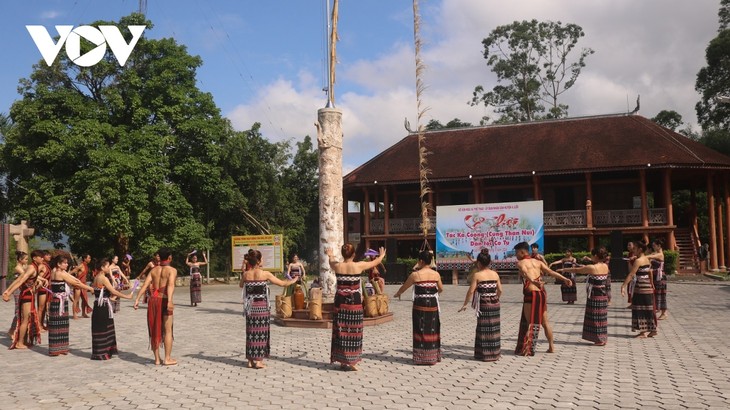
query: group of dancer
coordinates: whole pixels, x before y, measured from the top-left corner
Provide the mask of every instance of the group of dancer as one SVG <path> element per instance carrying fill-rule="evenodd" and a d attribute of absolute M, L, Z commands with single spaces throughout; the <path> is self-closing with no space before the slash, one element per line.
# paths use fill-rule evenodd
<path fill-rule="evenodd" d="M 130 299 L 140 281 L 130 290 L 128 263 L 125 268 L 117 265 L 118 257 L 98 259 L 92 272 L 89 266 L 92 257 L 84 255 L 80 264 L 69 272 L 70 255 L 62 253 L 52 256 L 48 251 L 34 250 L 30 255 L 17 251 L 15 272 L 17 277 L 2 294 L 2 299 L 7 302 L 14 296 L 16 304 L 15 315 L 8 333 L 12 339 L 10 349 L 25 349 L 41 342 L 41 333 L 47 329 L 49 355 L 54 356 L 69 354 L 69 311 L 72 310 L 74 320 L 80 312 L 84 318 L 91 316 L 92 351 L 91 360 L 108 360 L 118 353 L 113 315 L 118 312 L 119 299 Z M 172 251 L 162 248 L 147 265 L 137 279 L 144 280 L 133 306 L 136 310 L 143 295 L 148 306 L 147 321 L 151 347 L 154 353 L 155 364 L 175 365 L 176 361 L 171 358 L 172 344 L 172 329 L 173 297 L 177 272 L 170 264 L 172 260 Z M 164 338 L 165 357 L 161 360 L 159 350 Z M 95 299 L 93 303 L 89 303 L 87 292 L 93 292 Z M 93 274 L 91 286 L 87 285 L 87 276 L 89 272 Z M 186 263 L 195 265 L 197 261 L 193 258 Z M 132 257 L 126 257 L 127 263 Z"/>
<path fill-rule="evenodd" d="M 128 292 L 129 278 L 116 263 L 116 258 L 99 260 L 96 264 L 91 286 L 85 284 L 91 258 L 85 254 L 80 265 L 68 272 L 69 258 L 65 253 L 53 256 L 48 252 L 37 250 L 29 254 L 17 253 L 16 279 L 1 295 L 6 302 L 15 294 L 16 312 L 10 331 L 12 338 L 11 349 L 23 349 L 40 342 L 40 331 L 48 329 L 49 354 L 55 356 L 69 353 L 69 309 L 86 317 L 91 312 L 92 360 L 106 360 L 118 353 L 114 326 L 115 300 L 131 298 L 139 283 Z M 555 270 L 525 241 L 514 246 L 519 276 L 523 284 L 523 306 L 515 355 L 533 356 L 539 333 L 542 328 L 549 343 L 548 353 L 556 351 L 548 314 L 544 276 L 551 276 L 568 288 L 575 288 L 575 274 L 587 275 L 587 298 L 582 337 L 600 347 L 607 343 L 607 313 L 610 296 L 609 254 L 604 247 L 593 248 L 589 264 L 578 265 L 569 253 L 561 261 L 561 267 Z M 336 276 L 330 360 L 344 370 L 356 370 L 362 356 L 364 314 L 361 274 L 379 266 L 385 256 L 384 248 L 367 260 L 356 262 L 354 245 L 346 244 L 341 248 L 342 260 L 338 261 L 331 248 L 326 251 L 330 266 Z M 632 312 L 632 330 L 639 332 L 637 337 L 645 338 L 657 336 L 657 321 L 667 317 L 666 276 L 663 271 L 664 256 L 661 241 L 655 240 L 650 254 L 645 242 L 631 242 L 626 260 L 631 269 L 620 290 L 623 296 L 629 295 Z M 270 355 L 270 323 L 269 284 L 288 286 L 298 283 L 305 271 L 294 259 L 284 280 L 262 269 L 262 252 L 252 249 L 247 253 L 240 283 L 243 290 L 246 325 L 246 357 L 249 368 L 264 369 L 263 360 Z M 174 365 L 178 362 L 172 358 L 174 297 L 177 270 L 170 266 L 173 252 L 162 248 L 140 273 L 141 287 L 133 305 L 136 311 L 143 296 L 148 305 L 147 314 L 148 333 L 156 364 Z M 417 267 L 393 296 L 397 298 L 413 286 L 413 360 L 415 364 L 432 365 L 441 361 L 439 294 L 444 290 L 440 274 L 430 267 L 434 255 L 427 250 L 419 254 Z M 472 306 L 477 318 L 474 347 L 475 360 L 494 361 L 501 357 L 500 301 L 502 286 L 498 272 L 490 269 L 491 257 L 485 248 L 476 258 L 476 271 L 472 275 L 461 312 Z M 191 271 L 191 282 L 201 283 L 199 267 L 208 261 L 200 262 L 192 252 L 185 260 Z M 90 305 L 86 291 L 94 292 L 95 300 Z M 200 303 L 200 299 L 194 299 L 191 284 L 191 304 Z M 160 346 L 164 346 L 164 359 L 160 354 Z"/>

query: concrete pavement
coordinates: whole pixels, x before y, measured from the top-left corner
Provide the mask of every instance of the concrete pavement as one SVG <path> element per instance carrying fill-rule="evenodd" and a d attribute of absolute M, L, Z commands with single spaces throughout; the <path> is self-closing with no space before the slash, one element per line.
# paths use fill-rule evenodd
<path fill-rule="evenodd" d="M 579 304 L 569 306 L 560 303 L 559 285 L 548 285 L 549 314 L 554 327 L 557 353 L 546 355 L 547 344 L 542 333 L 536 357 L 514 357 L 521 302 L 521 285 L 506 285 L 502 301 L 502 359 L 492 364 L 473 361 L 473 343 L 476 320 L 472 311 L 457 313 L 468 288 L 447 285 L 441 299 L 443 361 L 432 368 L 411 365 L 411 301 L 391 301 L 395 321 L 365 330 L 364 357 L 360 372 L 341 372 L 329 363 L 330 330 L 272 327 L 272 356 L 264 370 L 246 369 L 245 350 L 245 325 L 238 286 L 214 285 L 203 287 L 203 303 L 189 308 L 188 288 L 178 288 L 176 293 L 174 357 L 181 363 L 174 367 L 155 367 L 149 350 L 144 309 L 134 312 L 131 301 L 122 301 L 122 311 L 115 317 L 120 356 L 106 362 L 91 361 L 90 319 L 71 320 L 71 355 L 59 357 L 47 357 L 47 336 L 43 334 L 43 344 L 29 351 L 8 351 L 9 337 L 0 334 L 0 368 L 4 381 L 0 390 L 0 409 L 175 409 L 180 408 L 211 409 L 256 408 L 260 409 L 341 408 L 362 409 L 445 408 L 451 409 L 650 408 L 730 408 L 730 286 L 719 284 L 669 283 L 669 319 L 660 322 L 658 338 L 638 340 L 630 330 L 630 311 L 619 294 L 620 284 L 614 282 L 614 303 L 609 309 L 609 341 L 606 347 L 594 347 L 581 339 L 585 292 L 579 285 Z M 10 324 L 13 301 L 0 304 L 0 323 L 4 328 Z M 391 296 L 398 287 L 388 285 L 387 290 Z"/>

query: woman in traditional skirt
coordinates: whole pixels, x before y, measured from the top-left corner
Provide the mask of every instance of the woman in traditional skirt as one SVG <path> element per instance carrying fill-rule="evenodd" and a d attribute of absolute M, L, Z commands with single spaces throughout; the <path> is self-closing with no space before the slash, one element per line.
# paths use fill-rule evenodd
<path fill-rule="evenodd" d="M 16 265 L 14 269 L 14 273 L 13 280 L 15 280 L 24 273 L 27 268 L 28 260 L 28 253 L 21 251 L 16 251 Z M 11 325 L 10 329 L 8 331 L 8 336 L 12 337 L 12 336 L 15 331 L 17 324 L 18 317 L 17 314 L 19 303 L 19 297 L 20 293 L 19 290 L 15 290 L 12 294 L 14 298 L 15 303 L 14 316 Z"/>
<path fill-rule="evenodd" d="M 114 320 L 114 312 L 112 304 L 110 300 L 110 296 L 114 296 L 129 299 L 133 298 L 131 294 L 124 294 L 117 290 L 110 280 L 111 276 L 110 261 L 106 258 L 98 261 L 97 268 L 99 272 L 92 283 L 94 291 L 95 299 L 91 320 L 92 344 L 91 360 L 107 360 L 111 359 L 113 355 L 118 353 L 115 331 Z"/>
<path fill-rule="evenodd" d="M 577 300 L 577 287 L 575 281 L 575 274 L 569 273 L 568 279 L 570 279 L 570 286 L 567 286 L 565 282 L 561 282 L 561 287 L 562 301 L 567 302 L 567 304 L 574 304 Z M 577 266 L 576 260 L 573 256 L 572 249 L 567 249 L 563 258 L 552 263 L 548 266 L 552 269 L 554 266 L 559 265 L 558 268 L 567 269 Z"/>
<path fill-rule="evenodd" d="M 43 261 L 43 251 L 35 250 L 31 253 L 32 262 L 25 270 L 2 294 L 2 299 L 6 302 L 10 301 L 10 296 L 17 289 L 19 289 L 18 302 L 16 312 L 16 316 L 19 322 L 15 328 L 13 334 L 10 349 L 27 349 L 28 347 L 41 342 L 40 333 L 41 327 L 35 304 L 36 289 L 47 287 L 48 283 L 46 279 L 41 276 L 41 268 Z"/>
<path fill-rule="evenodd" d="M 654 288 L 652 278 L 650 261 L 645 255 L 647 245 L 641 241 L 635 243 L 634 250 L 636 258 L 632 269 L 622 285 L 622 296 L 625 295 L 626 288 L 633 278 L 636 277 L 636 283 L 632 299 L 632 330 L 640 332 L 636 337 L 643 338 L 657 336 L 657 325 L 655 307 Z"/>
<path fill-rule="evenodd" d="M 190 296 L 191 306 L 197 306 L 197 304 L 202 302 L 201 290 L 202 286 L 202 276 L 200 272 L 200 267 L 206 265 L 207 263 L 205 252 L 202 253 L 203 257 L 203 262 L 198 262 L 196 252 L 195 250 L 187 257 L 186 263 L 190 268 Z"/>
<path fill-rule="evenodd" d="M 659 239 L 657 239 L 652 242 L 653 253 L 646 256 L 651 261 L 651 267 L 655 288 L 655 294 L 656 310 L 660 312 L 660 314 L 657 320 L 664 320 L 667 316 L 667 277 L 664 270 L 664 263 L 663 242 Z"/>
<path fill-rule="evenodd" d="M 272 283 L 279 286 L 287 286 L 296 283 L 295 279 L 285 281 L 278 278 L 271 273 L 261 269 L 262 254 L 259 250 L 250 249 L 245 257 L 250 269 L 242 273 L 239 286 L 244 289 L 244 315 L 246 319 L 246 356 L 249 368 L 260 369 L 264 368 L 263 359 L 269 357 L 270 349 L 270 310 L 268 284 Z"/>
<path fill-rule="evenodd" d="M 627 256 L 626 260 L 628 265 L 628 269 L 629 273 L 632 270 L 634 263 L 637 258 L 635 254 L 635 246 L 634 242 L 628 242 L 627 247 Z M 635 277 L 629 284 L 627 288 L 627 303 L 630 303 L 626 308 L 631 310 L 632 306 L 632 298 L 636 281 Z"/>
<path fill-rule="evenodd" d="M 443 290 L 440 274 L 430 268 L 432 255 L 429 251 L 425 250 L 419 253 L 418 264 L 418 269 L 410 275 L 393 297 L 399 298 L 410 286 L 414 286 L 413 295 L 412 321 L 413 327 L 413 362 L 418 365 L 433 365 L 441 361 L 439 302 L 438 297 Z"/>
<path fill-rule="evenodd" d="M 491 257 L 487 248 L 481 250 L 476 260 L 478 271 L 474 273 L 462 307 L 459 312 L 466 310 L 470 303 L 475 310 L 477 317 L 477 323 L 474 350 L 475 359 L 483 361 L 497 361 L 501 356 L 501 335 L 500 304 L 499 299 L 502 293 L 502 286 L 498 273 L 490 269 Z"/>
<path fill-rule="evenodd" d="M 128 277 L 123 273 L 122 269 L 118 265 L 119 257 L 115 255 L 111 258 L 110 263 L 109 269 L 111 273 L 110 279 L 114 287 L 119 291 L 129 289 L 130 285 Z M 110 298 L 112 304 L 114 313 L 118 313 L 120 310 L 120 302 L 118 297 L 114 296 Z"/>
<path fill-rule="evenodd" d="M 361 361 L 364 317 L 360 276 L 362 272 L 378 265 L 385 256 L 385 249 L 381 247 L 379 256 L 371 261 L 354 262 L 355 247 L 348 243 L 342 246 L 341 251 L 344 261 L 337 263 L 332 249 L 328 248 L 326 251 L 331 269 L 335 272 L 337 281 L 334 302 L 332 325 L 332 335 L 330 363 L 340 362 L 340 370 L 359 370 L 355 365 Z"/>
<path fill-rule="evenodd" d="M 63 255 L 58 255 L 53 258 L 50 265 L 52 269 L 50 288 L 52 292 L 49 311 L 48 328 L 48 337 L 49 355 L 53 356 L 64 355 L 68 353 L 69 349 L 69 335 L 68 300 L 72 295 L 68 285 L 84 291 L 93 291 L 93 288 L 82 282 L 77 278 L 67 272 L 68 264 L 68 258 Z"/>
<path fill-rule="evenodd" d="M 587 284 L 587 300 L 582 335 L 582 339 L 592 342 L 597 346 L 604 346 L 607 342 L 607 321 L 608 303 L 607 284 L 610 277 L 610 273 L 606 261 L 608 257 L 608 253 L 605 247 L 594 248 L 591 252 L 591 258 L 592 264 L 584 266 L 578 267 L 559 269 L 558 272 L 563 272 L 588 275 Z"/>
<path fill-rule="evenodd" d="M 77 314 L 82 312 L 82 317 L 87 318 L 92 311 L 87 292 L 78 287 L 74 289 L 73 302 L 73 319 L 77 319 Z M 82 259 L 81 263 L 69 272 L 69 274 L 74 275 L 81 283 L 86 284 L 89 271 L 89 263 L 91 263 L 91 255 L 85 254 Z"/>

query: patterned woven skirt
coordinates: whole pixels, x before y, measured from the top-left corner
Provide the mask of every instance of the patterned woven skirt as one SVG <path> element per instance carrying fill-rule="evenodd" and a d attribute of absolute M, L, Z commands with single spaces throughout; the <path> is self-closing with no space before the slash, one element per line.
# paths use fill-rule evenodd
<path fill-rule="evenodd" d="M 608 303 L 610 304 L 612 300 L 612 291 L 610 275 L 606 282 L 605 289 L 605 290 L 607 297 Z"/>
<path fill-rule="evenodd" d="M 48 324 L 48 337 L 49 355 L 56 356 L 63 354 L 68 354 L 69 350 L 69 336 L 68 299 L 63 299 L 53 298 L 50 304 Z M 64 313 L 61 315 L 61 302 L 63 306 Z"/>
<path fill-rule="evenodd" d="M 606 287 L 600 287 L 594 286 L 591 291 L 591 294 L 586 303 L 586 307 L 582 335 L 582 339 L 596 343 L 607 343 L 607 329 L 608 303 L 609 299 L 606 292 Z"/>
<path fill-rule="evenodd" d="M 361 297 L 361 293 L 356 292 L 349 295 L 345 295 L 338 293 L 335 298 L 332 327 L 331 355 L 330 359 L 331 363 L 339 362 L 343 365 L 354 365 L 361 361 L 363 341 L 363 326 L 364 314 Z"/>
<path fill-rule="evenodd" d="M 202 303 L 201 287 L 202 289 L 202 276 L 199 274 L 192 274 L 190 278 L 190 296 L 191 304 L 196 303 Z"/>
<path fill-rule="evenodd" d="M 648 281 L 638 281 L 636 285 L 632 298 L 632 330 L 642 332 L 653 332 L 657 330 L 657 322 L 655 310 L 654 290 Z"/>
<path fill-rule="evenodd" d="M 440 333 L 440 320 L 438 308 L 438 303 L 436 297 L 416 297 L 413 303 L 412 313 L 413 335 L 413 360 L 415 364 L 424 365 L 432 365 L 441 361 Z"/>
<path fill-rule="evenodd" d="M 524 306 L 521 318 L 518 339 L 518 343 L 515 350 L 515 354 L 525 356 L 534 356 L 535 352 L 535 348 L 541 327 L 542 327 L 544 313 L 547 309 L 546 294 L 544 289 L 539 291 L 534 291 L 524 290 L 524 305 L 530 304 L 530 308 L 526 316 L 524 310 Z"/>
<path fill-rule="evenodd" d="M 268 302 L 265 298 L 255 298 L 250 303 L 246 317 L 246 358 L 249 360 L 261 360 L 269 357 L 270 351 L 270 310 Z"/>
<path fill-rule="evenodd" d="M 91 320 L 92 342 L 92 360 L 110 360 L 114 354 L 118 354 L 115 331 L 114 319 L 109 317 L 109 310 L 106 304 L 111 302 L 106 302 L 101 305 L 94 303 Z"/>
<path fill-rule="evenodd" d="M 567 302 L 573 302 L 577 301 L 577 287 L 575 281 L 575 274 L 571 273 L 566 275 L 564 275 L 572 281 L 571 286 L 567 286 L 561 282 L 561 289 L 562 301 Z"/>
<path fill-rule="evenodd" d="M 667 310 L 667 279 L 666 275 L 662 275 L 661 279 L 657 283 L 656 281 L 655 285 L 656 310 L 663 311 Z"/>
<path fill-rule="evenodd" d="M 489 298 L 481 297 L 480 302 L 477 323 L 474 350 L 474 355 L 475 359 L 483 361 L 495 361 L 499 359 L 501 355 L 501 334 L 500 305 L 499 300 L 495 297 Z"/>

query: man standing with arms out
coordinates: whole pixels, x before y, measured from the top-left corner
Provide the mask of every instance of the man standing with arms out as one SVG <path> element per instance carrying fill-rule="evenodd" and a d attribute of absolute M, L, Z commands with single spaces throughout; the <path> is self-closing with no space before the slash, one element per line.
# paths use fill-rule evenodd
<path fill-rule="evenodd" d="M 177 361 L 171 358 L 173 339 L 173 312 L 174 308 L 173 297 L 177 273 L 176 269 L 170 266 L 172 259 L 172 252 L 168 249 L 159 249 L 160 264 L 150 270 L 140 291 L 135 300 L 134 309 L 138 309 L 139 299 L 149 287 L 150 295 L 148 305 L 148 327 L 150 342 L 155 358 L 155 365 L 163 364 L 168 366 L 177 364 Z M 165 361 L 160 360 L 159 346 L 164 337 Z"/>
<path fill-rule="evenodd" d="M 515 354 L 526 356 L 534 356 L 535 350 L 535 345 L 541 325 L 549 342 L 548 354 L 555 352 L 552 330 L 548 320 L 546 295 L 542 274 L 555 277 L 570 285 L 571 281 L 560 274 L 552 270 L 545 264 L 530 257 L 530 245 L 526 242 L 519 242 L 514 248 L 518 261 L 517 265 L 519 274 L 523 281 L 523 311 L 520 323 L 518 341 Z"/>

